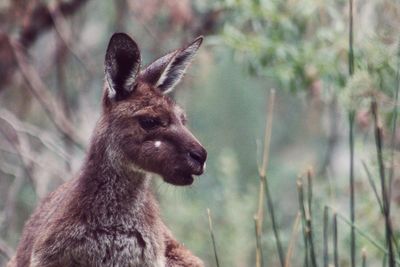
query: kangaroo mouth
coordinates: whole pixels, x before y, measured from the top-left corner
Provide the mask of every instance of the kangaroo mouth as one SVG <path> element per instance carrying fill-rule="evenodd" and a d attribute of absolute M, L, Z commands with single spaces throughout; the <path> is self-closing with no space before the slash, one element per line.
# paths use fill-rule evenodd
<path fill-rule="evenodd" d="M 164 177 L 164 181 L 171 184 L 178 186 L 185 186 L 193 184 L 194 180 L 194 175 L 193 173 L 189 173 L 185 172 L 187 173 L 181 173 L 173 175 L 166 177 Z"/>
<path fill-rule="evenodd" d="M 199 164 L 194 164 L 190 161 L 189 164 L 182 166 L 181 167 L 176 169 L 171 173 L 165 176 L 163 176 L 164 181 L 171 184 L 178 186 L 185 186 L 193 184 L 195 177 L 202 175 L 204 172 L 206 167 L 205 163 L 201 165 Z"/>

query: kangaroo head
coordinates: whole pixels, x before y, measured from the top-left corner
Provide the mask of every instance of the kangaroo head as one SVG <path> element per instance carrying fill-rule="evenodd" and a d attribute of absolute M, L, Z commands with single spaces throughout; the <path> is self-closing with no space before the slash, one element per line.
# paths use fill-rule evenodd
<path fill-rule="evenodd" d="M 201 175 L 204 170 L 207 152 L 186 126 L 186 117 L 184 111 L 170 98 L 166 94 L 171 91 L 181 79 L 202 42 L 202 37 L 198 38 L 190 44 L 174 51 L 158 59 L 141 70 L 141 58 L 140 51 L 134 40 L 124 33 L 117 33 L 112 36 L 107 49 L 105 60 L 105 87 L 103 99 L 103 114 L 102 118 L 104 131 L 108 142 L 107 147 L 111 160 L 118 160 L 128 167 L 136 170 L 157 173 L 167 182 L 176 185 L 188 185 L 193 183 L 193 175 Z"/>

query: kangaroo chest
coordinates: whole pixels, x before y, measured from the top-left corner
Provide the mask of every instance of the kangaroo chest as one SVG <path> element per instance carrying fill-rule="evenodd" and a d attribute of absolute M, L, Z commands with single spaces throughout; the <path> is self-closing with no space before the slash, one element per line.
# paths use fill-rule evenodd
<path fill-rule="evenodd" d="M 154 267 L 160 267 L 165 266 L 165 248 L 162 224 L 151 201 L 145 196 L 142 197 L 142 202 L 129 205 L 124 205 L 122 200 L 112 196 L 111 191 L 106 197 L 100 195 L 97 200 L 91 203 L 89 211 L 83 224 L 82 236 L 85 240 L 85 248 L 81 252 L 75 250 L 75 254 L 79 255 L 81 266 L 89 266 Z M 95 214 L 92 210 L 96 210 Z"/>
<path fill-rule="evenodd" d="M 165 266 L 164 247 L 161 236 L 157 233 L 151 232 L 145 229 L 125 229 L 119 226 L 113 226 L 111 227 L 99 227 L 86 231 L 85 235 L 86 243 L 84 247 L 80 247 L 78 251 L 74 249 L 72 257 L 78 265 L 87 266 L 98 266 L 145 267 L 160 267 Z"/>

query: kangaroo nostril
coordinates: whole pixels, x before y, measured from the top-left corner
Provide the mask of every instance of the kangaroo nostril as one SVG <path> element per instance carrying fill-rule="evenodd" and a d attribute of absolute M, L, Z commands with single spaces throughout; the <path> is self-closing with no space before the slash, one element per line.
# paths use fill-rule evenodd
<path fill-rule="evenodd" d="M 190 152 L 189 151 L 189 156 L 193 159 L 198 162 L 201 162 L 202 158 L 201 160 L 201 155 L 197 152 L 192 152 L 194 151 Z"/>
<path fill-rule="evenodd" d="M 200 164 L 203 165 L 206 159 L 207 155 L 205 151 L 205 149 L 203 153 L 203 151 L 191 151 L 189 152 L 189 156 Z"/>

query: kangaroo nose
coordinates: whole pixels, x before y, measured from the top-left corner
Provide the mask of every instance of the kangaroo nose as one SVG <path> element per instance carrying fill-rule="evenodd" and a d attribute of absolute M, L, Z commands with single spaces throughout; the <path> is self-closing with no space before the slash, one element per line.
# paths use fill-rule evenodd
<path fill-rule="evenodd" d="M 202 148 L 198 150 L 193 150 L 189 152 L 189 156 L 201 166 L 203 166 L 205 162 L 207 157 L 207 153 L 205 149 L 203 148 Z"/>

